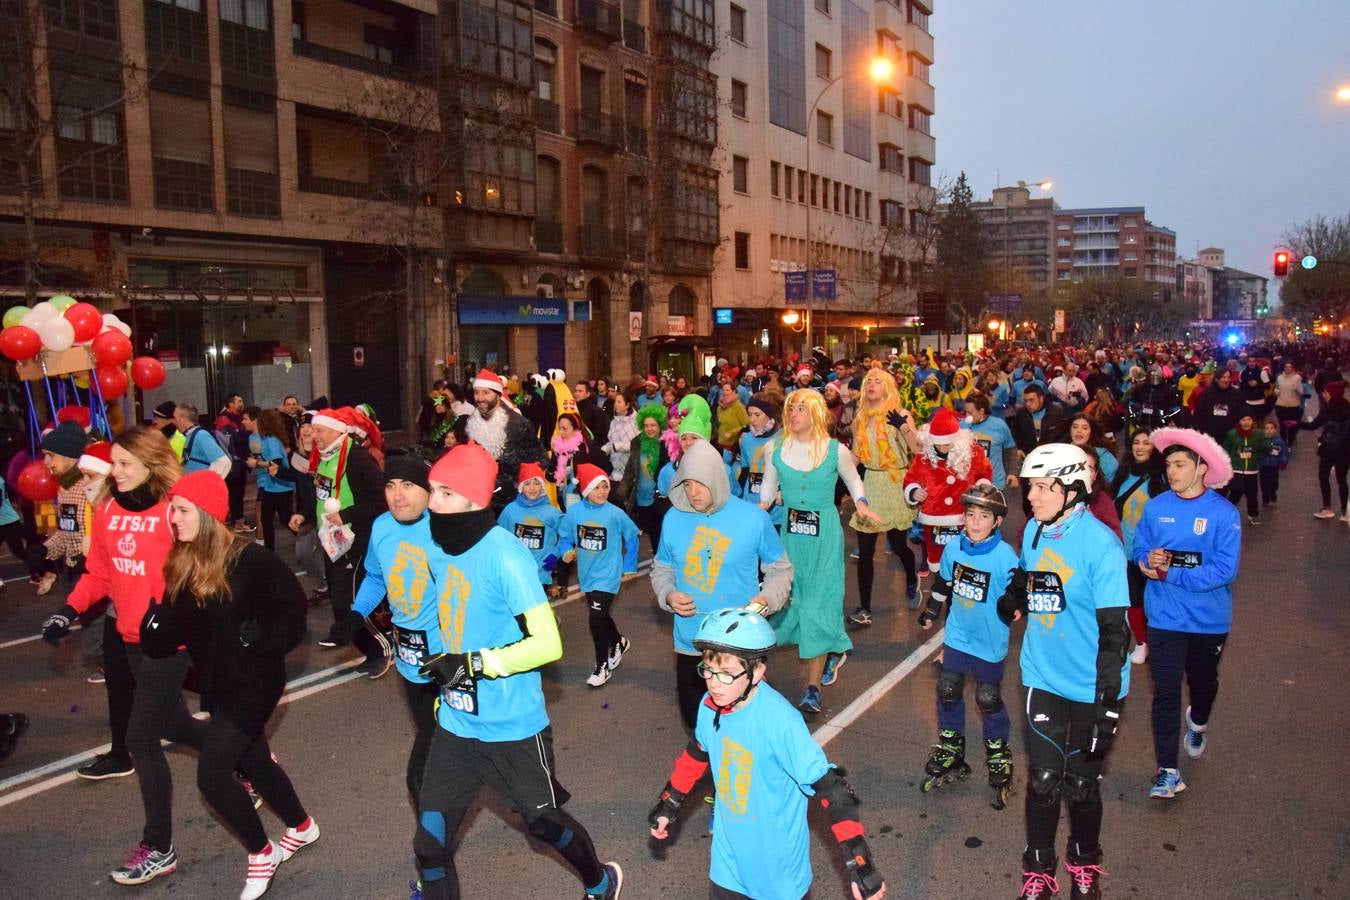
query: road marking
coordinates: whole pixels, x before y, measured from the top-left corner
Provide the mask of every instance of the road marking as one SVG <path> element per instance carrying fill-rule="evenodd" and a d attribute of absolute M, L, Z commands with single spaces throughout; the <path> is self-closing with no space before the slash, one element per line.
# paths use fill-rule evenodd
<path fill-rule="evenodd" d="M 818 745 L 825 746 L 880 700 L 897 684 L 917 668 L 942 645 L 946 629 L 939 629 L 933 636 L 920 646 L 881 679 L 872 685 L 830 720 L 814 731 L 813 736 Z"/>
<path fill-rule="evenodd" d="M 40 631 L 38 634 L 5 642 L 0 644 L 0 649 L 5 649 L 42 639 L 42 635 Z M 82 630 L 83 626 L 78 623 L 74 623 L 69 627 L 71 632 Z"/>

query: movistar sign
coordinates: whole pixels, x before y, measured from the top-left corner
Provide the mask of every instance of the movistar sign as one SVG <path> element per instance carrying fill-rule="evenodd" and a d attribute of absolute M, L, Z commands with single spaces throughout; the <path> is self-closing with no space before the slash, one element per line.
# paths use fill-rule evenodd
<path fill-rule="evenodd" d="M 563 299 L 475 295 L 459 295 L 456 306 L 459 325 L 485 324 L 490 325 L 567 324 L 567 301 Z"/>

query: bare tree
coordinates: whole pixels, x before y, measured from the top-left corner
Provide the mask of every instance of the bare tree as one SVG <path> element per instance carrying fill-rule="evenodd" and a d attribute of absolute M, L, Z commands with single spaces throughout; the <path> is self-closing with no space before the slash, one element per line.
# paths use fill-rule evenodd
<path fill-rule="evenodd" d="M 1350 310 L 1350 215 L 1330 218 L 1320 216 L 1286 230 L 1283 238 L 1296 259 L 1309 255 L 1316 257 L 1318 262 L 1314 269 L 1292 268 L 1281 290 L 1281 300 L 1287 317 L 1309 326 L 1314 318 L 1338 323 Z"/>

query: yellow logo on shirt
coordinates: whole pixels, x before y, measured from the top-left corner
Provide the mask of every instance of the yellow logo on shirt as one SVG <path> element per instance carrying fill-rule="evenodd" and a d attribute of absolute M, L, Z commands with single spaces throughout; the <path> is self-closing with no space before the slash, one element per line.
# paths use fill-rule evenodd
<path fill-rule="evenodd" d="M 686 553 L 683 573 L 686 581 L 694 589 L 710 595 L 714 590 L 727 552 L 732 542 L 731 538 L 708 526 L 700 525 L 695 530 Z"/>
<path fill-rule="evenodd" d="M 471 591 L 471 586 L 461 570 L 452 565 L 447 565 L 444 577 L 444 586 L 439 594 L 438 612 L 441 632 L 445 653 L 464 653 L 463 642 L 464 622 L 468 599 Z"/>
<path fill-rule="evenodd" d="M 1033 569 L 1039 571 L 1046 571 L 1055 573 L 1060 579 L 1062 590 L 1067 591 L 1068 582 L 1075 572 L 1058 553 L 1048 547 L 1042 549 L 1041 554 Z M 1030 613 L 1031 618 L 1035 619 L 1048 630 L 1053 629 L 1057 615 L 1050 613 Z"/>
<path fill-rule="evenodd" d="M 393 560 L 385 576 L 386 593 L 391 606 L 409 618 L 415 618 L 419 613 L 430 581 L 426 550 L 405 541 L 400 541 Z"/>
<path fill-rule="evenodd" d="M 747 810 L 752 780 L 754 755 L 746 748 L 724 736 L 722 743 L 721 763 L 717 777 L 716 791 L 718 799 L 728 811 L 737 815 L 743 815 Z"/>

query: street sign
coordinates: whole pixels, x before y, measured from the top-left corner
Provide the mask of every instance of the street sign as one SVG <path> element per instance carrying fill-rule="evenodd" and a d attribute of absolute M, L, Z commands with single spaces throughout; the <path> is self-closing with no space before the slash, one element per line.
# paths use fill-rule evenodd
<path fill-rule="evenodd" d="M 785 301 L 790 302 L 805 302 L 807 298 L 807 273 L 803 271 L 790 271 L 784 273 L 784 285 Z"/>
<path fill-rule="evenodd" d="M 1006 315 L 1020 314 L 1023 304 L 1023 296 L 1019 293 L 998 295 L 991 295 L 985 307 L 991 312 Z"/>
<path fill-rule="evenodd" d="M 835 300 L 837 296 L 837 286 L 836 271 L 832 269 L 817 269 L 812 272 L 813 295 L 816 300 L 826 301 Z"/>
<path fill-rule="evenodd" d="M 1315 268 L 1318 262 L 1317 258 L 1313 255 L 1309 254 L 1304 256 L 1301 261 L 1301 264 L 1304 269 L 1309 270 Z"/>

